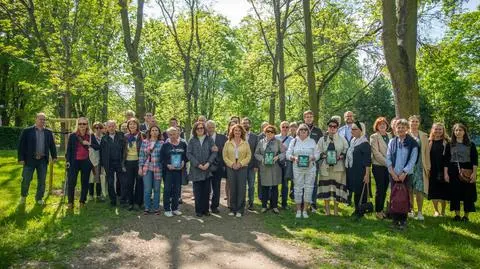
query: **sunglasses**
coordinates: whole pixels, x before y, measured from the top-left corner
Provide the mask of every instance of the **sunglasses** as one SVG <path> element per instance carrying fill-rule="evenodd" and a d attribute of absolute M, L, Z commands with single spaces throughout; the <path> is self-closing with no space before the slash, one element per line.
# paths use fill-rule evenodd
<path fill-rule="evenodd" d="M 328 125 L 329 128 L 334 128 L 335 129 L 339 127 L 336 125 Z"/>
<path fill-rule="evenodd" d="M 266 130 L 266 133 L 274 133 L 274 131 L 270 130 Z"/>
<path fill-rule="evenodd" d="M 302 128 L 300 128 L 299 131 L 308 131 L 308 129 Z"/>
<path fill-rule="evenodd" d="M 87 123 L 78 123 L 79 126 L 83 126 L 87 125 Z"/>
<path fill-rule="evenodd" d="M 103 127 L 97 126 L 96 125 L 95 129 L 103 129 Z"/>

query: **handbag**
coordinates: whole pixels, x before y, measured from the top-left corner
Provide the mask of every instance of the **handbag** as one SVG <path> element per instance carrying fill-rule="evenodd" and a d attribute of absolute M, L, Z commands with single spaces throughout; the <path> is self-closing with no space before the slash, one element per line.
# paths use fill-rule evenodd
<path fill-rule="evenodd" d="M 390 208 L 389 213 L 392 214 L 406 214 L 409 212 L 410 208 L 410 204 L 409 193 L 406 184 L 402 182 L 394 182 L 392 187 L 390 199 Z"/>
<path fill-rule="evenodd" d="M 361 215 L 368 213 L 372 213 L 374 210 L 373 203 L 370 201 L 369 188 L 367 183 L 364 183 L 358 207 L 358 210 Z M 366 188 L 367 190 L 367 199 L 365 203 L 362 203 L 363 197 L 365 190 Z"/>
<path fill-rule="evenodd" d="M 473 174 L 473 169 L 465 169 L 460 167 L 460 163 L 458 161 L 458 152 L 456 152 L 457 158 L 457 166 L 459 174 L 458 179 L 459 177 L 459 180 L 466 183 L 470 183 L 471 179 L 471 175 Z"/>

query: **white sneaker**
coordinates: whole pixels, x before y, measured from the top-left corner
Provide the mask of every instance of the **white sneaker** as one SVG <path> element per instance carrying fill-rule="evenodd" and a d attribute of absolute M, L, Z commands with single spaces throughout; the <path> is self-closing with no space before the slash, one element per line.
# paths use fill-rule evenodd
<path fill-rule="evenodd" d="M 45 204 L 44 200 L 38 200 L 37 203 L 39 205 L 44 205 Z"/>
<path fill-rule="evenodd" d="M 436 211 L 433 216 L 434 217 L 439 217 L 440 215 L 440 213 Z"/>
<path fill-rule="evenodd" d="M 233 212 L 229 212 L 228 215 L 231 216 L 235 216 L 235 213 Z"/>
<path fill-rule="evenodd" d="M 307 211 L 303 211 L 302 214 L 303 218 L 309 218 L 308 213 L 307 215 Z"/>
<path fill-rule="evenodd" d="M 25 204 L 26 202 L 26 197 L 23 197 L 23 195 L 20 199 L 19 204 Z"/>
<path fill-rule="evenodd" d="M 414 218 L 415 214 L 414 215 L 414 211 L 410 211 L 408 214 L 408 217 L 413 218 Z"/>
<path fill-rule="evenodd" d="M 239 218 L 240 217 L 242 217 L 242 214 L 240 213 L 236 213 L 236 215 L 235 216 Z"/>
<path fill-rule="evenodd" d="M 167 217 L 173 217 L 173 215 L 172 211 L 167 211 L 163 213 L 165 214 L 164 215 Z"/>
<path fill-rule="evenodd" d="M 418 212 L 417 218 L 415 219 L 422 221 L 424 220 L 424 217 L 421 212 Z"/>
<path fill-rule="evenodd" d="M 172 212 L 174 214 L 172 215 L 178 216 L 182 215 L 182 212 L 178 210 L 176 210 Z"/>
<path fill-rule="evenodd" d="M 297 210 L 296 214 L 296 218 L 301 218 L 302 214 L 303 213 L 299 210 Z"/>

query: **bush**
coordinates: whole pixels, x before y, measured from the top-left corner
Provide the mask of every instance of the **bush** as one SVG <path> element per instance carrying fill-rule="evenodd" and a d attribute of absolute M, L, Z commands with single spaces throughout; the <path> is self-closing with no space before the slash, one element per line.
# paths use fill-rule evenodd
<path fill-rule="evenodd" d="M 19 137 L 23 129 L 22 128 L 14 127 L 8 127 L 0 126 L 0 150 L 13 150 L 17 149 Z"/>

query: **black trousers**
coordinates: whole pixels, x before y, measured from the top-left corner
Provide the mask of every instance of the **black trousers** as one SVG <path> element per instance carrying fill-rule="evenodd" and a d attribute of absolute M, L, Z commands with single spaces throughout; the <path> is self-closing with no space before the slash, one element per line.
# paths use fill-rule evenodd
<path fill-rule="evenodd" d="M 278 208 L 278 185 L 274 185 L 276 186 L 262 186 L 261 193 L 262 191 L 262 208 L 267 208 L 267 204 L 269 200 L 270 202 L 270 209 L 277 208 Z"/>
<path fill-rule="evenodd" d="M 466 213 L 470 212 L 474 212 L 476 211 L 475 207 L 475 203 L 472 201 L 465 201 L 463 202 L 464 212 Z M 450 202 L 450 211 L 460 211 L 461 203 L 461 201 L 459 200 L 453 200 L 453 198 Z"/>
<path fill-rule="evenodd" d="M 81 187 L 80 202 L 85 203 L 87 197 L 89 185 L 89 179 L 92 166 L 90 160 L 86 159 L 87 160 L 77 160 L 71 164 L 73 166 L 69 168 L 68 183 L 68 203 L 71 204 L 74 202 L 75 187 L 76 187 L 78 175 L 79 171 L 81 174 Z"/>
<path fill-rule="evenodd" d="M 285 175 L 286 175 L 286 166 L 284 165 L 282 166 L 281 167 L 282 174 L 282 178 L 281 197 L 281 205 L 283 208 L 287 207 L 287 203 L 289 191 L 288 180 Z"/>
<path fill-rule="evenodd" d="M 198 214 L 205 214 L 209 212 L 209 205 L 210 193 L 211 183 L 212 177 L 208 177 L 205 179 L 206 180 L 193 182 L 193 188 L 195 200 L 195 212 Z"/>
<path fill-rule="evenodd" d="M 109 167 L 108 171 L 106 171 L 108 190 L 108 194 L 112 205 L 116 205 L 117 199 L 117 195 L 119 195 L 118 191 L 120 183 L 123 179 L 124 174 L 126 174 L 122 171 L 122 167 L 120 163 L 111 163 Z M 115 188 L 115 174 L 117 177 L 117 188 Z"/>
<path fill-rule="evenodd" d="M 138 174 L 138 161 L 125 161 L 125 165 L 126 171 L 125 175 L 121 184 L 122 189 L 121 194 L 121 201 L 127 201 L 131 206 L 135 203 L 141 206 L 142 202 L 139 197 L 143 197 L 143 182 L 142 178 Z"/>
<path fill-rule="evenodd" d="M 376 212 L 380 212 L 384 210 L 384 206 L 386 198 L 387 191 L 389 184 L 390 181 L 387 167 L 383 166 L 376 165 L 372 165 L 372 172 L 375 179 L 376 184 L 375 203 L 375 210 Z"/>
<path fill-rule="evenodd" d="M 223 171 L 217 171 L 213 173 L 213 176 L 211 180 L 211 187 L 212 195 L 211 204 L 210 208 L 213 210 L 213 209 L 217 209 L 219 206 L 220 200 L 220 196 L 221 180 L 223 173 Z"/>

